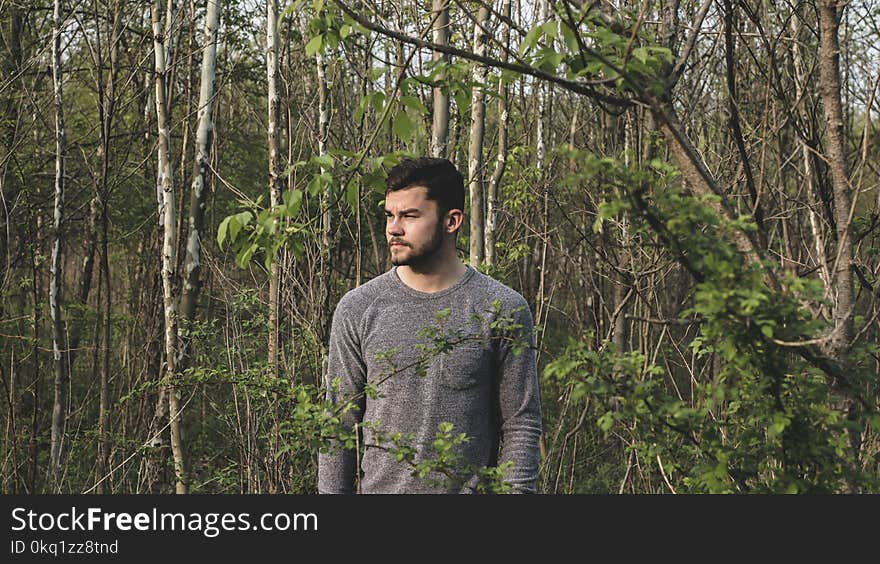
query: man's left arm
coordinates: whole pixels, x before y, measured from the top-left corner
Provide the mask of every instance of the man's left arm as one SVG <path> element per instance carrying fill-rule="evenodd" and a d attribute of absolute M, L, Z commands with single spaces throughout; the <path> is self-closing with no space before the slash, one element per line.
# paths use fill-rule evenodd
<path fill-rule="evenodd" d="M 513 487 L 516 493 L 535 493 L 540 458 L 539 443 L 542 430 L 541 410 L 536 358 L 533 319 L 527 304 L 524 299 L 510 316 L 521 328 L 511 331 L 502 339 L 500 346 L 498 382 L 501 446 L 499 465 L 509 462 L 514 464 L 506 471 L 504 481 Z"/>

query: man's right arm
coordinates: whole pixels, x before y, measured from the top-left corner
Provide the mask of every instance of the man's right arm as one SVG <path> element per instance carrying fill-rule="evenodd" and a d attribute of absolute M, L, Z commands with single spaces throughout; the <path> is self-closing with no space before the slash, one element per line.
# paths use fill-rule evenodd
<path fill-rule="evenodd" d="M 362 419 L 365 406 L 363 390 L 366 379 L 366 366 L 361 355 L 360 340 L 357 328 L 361 316 L 354 313 L 352 296 L 348 294 L 340 300 L 333 315 L 329 345 L 327 370 L 325 376 L 326 397 L 340 410 L 347 401 L 353 401 L 355 408 L 344 412 L 340 415 L 343 426 L 350 432 Z M 353 449 L 342 449 L 338 441 L 331 441 L 331 451 L 318 455 L 318 491 L 323 494 L 344 493 L 354 493 L 358 453 Z M 338 378 L 338 386 L 333 384 Z"/>

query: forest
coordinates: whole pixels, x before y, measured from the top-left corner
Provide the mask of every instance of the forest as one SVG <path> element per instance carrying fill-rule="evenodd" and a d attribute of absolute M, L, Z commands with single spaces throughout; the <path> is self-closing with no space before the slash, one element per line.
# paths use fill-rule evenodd
<path fill-rule="evenodd" d="M 3 399 L 0 490 L 5 493 L 316 494 L 317 454 L 337 432 L 338 420 L 324 399 L 323 378 L 332 315 L 340 296 L 390 269 L 383 205 L 386 172 L 405 157 L 426 155 L 449 158 L 465 176 L 467 203 L 458 245 L 462 260 L 523 294 L 534 317 L 543 420 L 539 494 L 812 493 L 877 493 L 880 489 L 880 151 L 875 95 L 880 81 L 880 5 L 870 0 L 427 0 L 148 0 L 0 0 L 0 262 L 0 377 Z M 435 444 L 439 465 L 461 439 L 441 428 Z"/>

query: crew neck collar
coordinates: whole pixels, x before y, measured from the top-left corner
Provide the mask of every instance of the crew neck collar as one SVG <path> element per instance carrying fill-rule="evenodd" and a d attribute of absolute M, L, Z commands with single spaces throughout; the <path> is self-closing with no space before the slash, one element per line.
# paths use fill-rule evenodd
<path fill-rule="evenodd" d="M 421 299 L 435 299 L 454 292 L 467 283 L 469 279 L 473 276 L 476 271 L 472 266 L 466 264 L 466 269 L 464 273 L 455 283 L 448 287 L 435 292 L 424 292 L 413 288 L 406 284 L 399 276 L 397 272 L 397 266 L 394 266 L 391 271 L 391 279 L 395 286 L 411 296 Z"/>

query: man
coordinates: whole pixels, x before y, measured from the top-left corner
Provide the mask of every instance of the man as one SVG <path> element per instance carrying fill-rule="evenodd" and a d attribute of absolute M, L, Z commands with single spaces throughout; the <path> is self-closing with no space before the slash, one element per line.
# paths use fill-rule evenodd
<path fill-rule="evenodd" d="M 386 235 L 394 268 L 342 296 L 332 321 L 326 382 L 328 398 L 339 407 L 351 399 L 356 407 L 343 413 L 341 422 L 349 428 L 359 427 L 363 433 L 357 449 L 334 449 L 319 455 L 318 487 L 320 493 L 468 493 L 484 489 L 487 468 L 495 468 L 503 474 L 501 482 L 515 492 L 534 493 L 537 476 L 541 416 L 531 314 L 522 295 L 459 261 L 456 251 L 456 235 L 463 222 L 464 189 L 462 176 L 447 159 L 421 158 L 405 160 L 391 170 L 386 183 Z M 454 445 L 452 458 L 434 443 L 442 423 L 446 425 L 448 440 L 463 433 L 469 438 Z"/>

